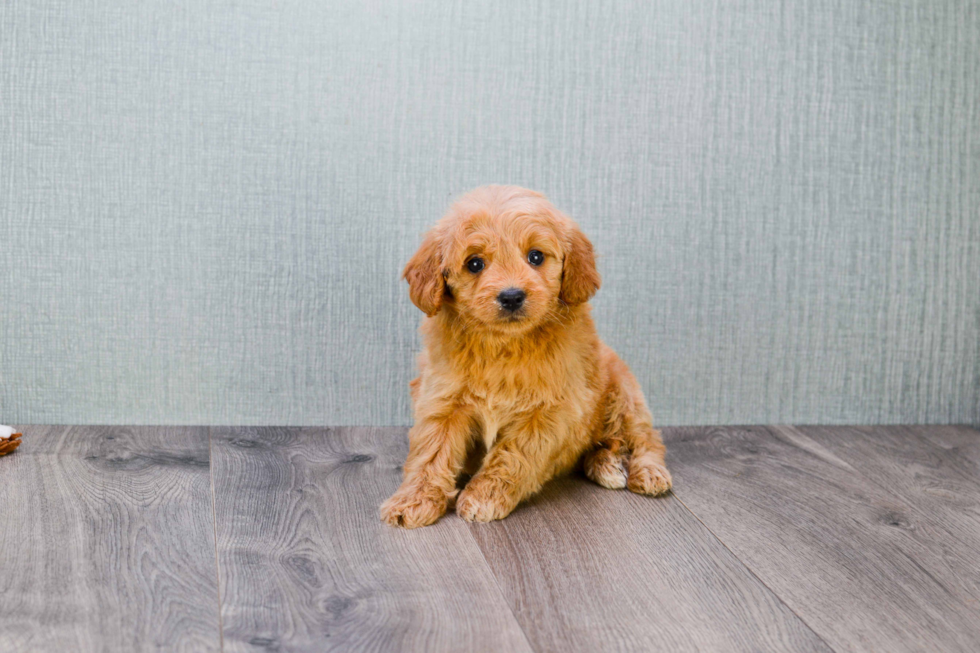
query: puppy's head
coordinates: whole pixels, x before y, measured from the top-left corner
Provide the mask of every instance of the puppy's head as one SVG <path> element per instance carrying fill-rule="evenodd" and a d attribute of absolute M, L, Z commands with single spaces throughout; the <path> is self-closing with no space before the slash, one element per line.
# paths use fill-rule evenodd
<path fill-rule="evenodd" d="M 563 307 L 587 302 L 599 288 L 600 278 L 596 268 L 592 245 L 574 222 L 562 214 L 541 194 L 520 187 L 488 186 L 471 191 L 454 204 L 443 219 L 427 234 L 421 246 L 404 270 L 412 301 L 430 317 L 445 307 L 451 307 L 469 324 L 499 331 L 522 331 L 557 316 Z"/>

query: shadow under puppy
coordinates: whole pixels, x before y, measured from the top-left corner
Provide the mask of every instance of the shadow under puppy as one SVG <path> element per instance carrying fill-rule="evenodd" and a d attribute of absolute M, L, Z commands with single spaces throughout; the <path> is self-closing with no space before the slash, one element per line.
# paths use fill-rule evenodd
<path fill-rule="evenodd" d="M 520 187 L 490 186 L 476 189 L 458 200 L 427 236 L 404 270 L 413 303 L 428 315 L 421 327 L 425 347 L 418 359 L 419 376 L 410 383 L 415 415 L 402 485 L 380 508 L 383 522 L 412 529 L 438 521 L 455 498 L 455 511 L 468 522 L 502 519 L 550 479 L 582 463 L 586 475 L 600 485 L 656 496 L 671 489 L 671 478 L 664 461 L 665 449 L 639 386 L 626 364 L 598 338 L 587 302 L 601 285 L 591 243 L 573 221 L 558 211 L 543 195 Z M 464 473 L 475 473 L 457 497 L 457 480 Z"/>

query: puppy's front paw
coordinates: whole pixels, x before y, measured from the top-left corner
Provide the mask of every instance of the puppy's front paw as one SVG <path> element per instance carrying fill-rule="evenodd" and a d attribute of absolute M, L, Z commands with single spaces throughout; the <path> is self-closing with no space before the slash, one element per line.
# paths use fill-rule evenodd
<path fill-rule="evenodd" d="M 437 521 L 446 511 L 448 499 L 440 501 L 419 492 L 405 492 L 399 491 L 382 504 L 380 510 L 381 520 L 392 526 L 408 528 L 415 528 L 429 525 Z"/>
<path fill-rule="evenodd" d="M 470 522 L 488 522 L 506 517 L 515 507 L 505 494 L 492 488 L 486 484 L 477 483 L 475 487 L 467 486 L 459 496 L 456 502 L 456 512 L 463 519 Z"/>
<path fill-rule="evenodd" d="M 656 496 L 668 492 L 672 486 L 671 475 L 664 464 L 656 460 L 641 457 L 630 460 L 627 486 L 629 490 L 635 493 Z"/>

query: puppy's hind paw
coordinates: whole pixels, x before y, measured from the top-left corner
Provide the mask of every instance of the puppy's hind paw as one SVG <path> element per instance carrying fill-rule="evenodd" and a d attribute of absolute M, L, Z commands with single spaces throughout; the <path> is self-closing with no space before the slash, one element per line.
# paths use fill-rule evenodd
<path fill-rule="evenodd" d="M 634 493 L 654 496 L 664 494 L 672 489 L 672 481 L 671 476 L 664 464 L 658 461 L 641 458 L 632 458 L 629 465 L 627 488 Z"/>
<path fill-rule="evenodd" d="M 421 494 L 405 494 L 398 492 L 382 504 L 380 510 L 381 520 L 392 526 L 407 528 L 415 528 L 429 525 L 437 521 L 446 511 L 448 500 L 444 500 L 440 502 Z"/>
<path fill-rule="evenodd" d="M 587 454 L 584 460 L 583 466 L 586 476 L 602 487 L 610 489 L 621 489 L 627 487 L 627 474 L 624 457 L 606 448 L 600 448 Z"/>

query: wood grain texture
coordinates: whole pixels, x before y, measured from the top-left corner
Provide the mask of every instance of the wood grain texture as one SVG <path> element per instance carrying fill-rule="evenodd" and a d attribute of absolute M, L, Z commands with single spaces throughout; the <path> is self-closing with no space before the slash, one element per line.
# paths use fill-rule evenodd
<path fill-rule="evenodd" d="M 529 651 L 528 644 L 463 522 L 453 518 L 416 531 L 397 530 L 380 523 L 378 505 L 397 488 L 407 447 L 406 429 L 354 428 L 345 429 L 217 428 L 212 431 L 217 534 L 225 650 L 356 651 Z"/>
<path fill-rule="evenodd" d="M 895 515 L 900 527 L 910 532 L 910 544 L 920 541 L 925 550 L 916 557 L 918 564 L 928 571 L 931 582 L 948 594 L 949 598 L 980 619 L 980 432 L 963 426 L 879 426 L 835 427 L 797 427 L 804 435 L 859 469 L 862 476 L 902 502 L 908 511 L 905 516 Z M 980 636 L 975 643 L 980 650 Z"/>
<path fill-rule="evenodd" d="M 977 560 L 976 480 L 977 442 L 966 431 L 929 428 L 930 438 L 947 446 L 931 446 L 914 432 L 881 427 L 870 432 L 851 429 L 799 429 L 788 427 L 666 428 L 665 435 L 677 484 L 677 495 L 746 565 L 837 651 L 976 651 L 980 637 L 980 614 Z"/>
<path fill-rule="evenodd" d="M 217 596 L 207 429 L 183 427 L 24 427 L 23 446 L 0 464 L 0 651 L 141 651 L 145 650 L 218 651 Z"/>
<path fill-rule="evenodd" d="M 580 478 L 567 478 L 550 483 L 541 493 L 501 522 L 471 525 L 471 530 L 536 651 L 827 651 L 826 645 L 753 575 L 673 496 L 657 499 L 603 489 Z"/>

